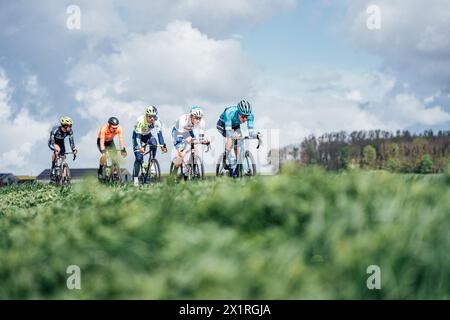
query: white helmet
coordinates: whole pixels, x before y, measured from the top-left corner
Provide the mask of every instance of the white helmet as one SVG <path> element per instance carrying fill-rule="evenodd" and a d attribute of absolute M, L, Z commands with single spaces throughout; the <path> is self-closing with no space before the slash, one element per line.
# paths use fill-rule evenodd
<path fill-rule="evenodd" d="M 190 115 L 194 117 L 198 117 L 203 118 L 203 111 L 200 107 L 196 106 L 193 106 L 190 111 Z"/>

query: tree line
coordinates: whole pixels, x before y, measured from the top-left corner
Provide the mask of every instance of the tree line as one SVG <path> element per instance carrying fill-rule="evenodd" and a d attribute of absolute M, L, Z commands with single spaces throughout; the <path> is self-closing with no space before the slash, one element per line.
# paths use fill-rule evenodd
<path fill-rule="evenodd" d="M 383 169 L 395 172 L 410 173 L 435 173 L 443 171 L 450 162 L 450 131 L 440 131 L 436 133 L 431 130 L 426 130 L 422 133 L 412 133 L 407 130 L 399 130 L 395 133 L 381 130 L 373 130 L 369 131 L 356 131 L 349 133 L 344 131 L 324 134 L 318 137 L 311 135 L 307 137 L 298 145 L 293 145 L 277 150 L 271 150 L 271 155 L 275 151 L 279 157 L 281 165 L 289 161 L 299 162 L 306 165 L 320 165 L 330 170 L 336 170 L 354 168 Z"/>

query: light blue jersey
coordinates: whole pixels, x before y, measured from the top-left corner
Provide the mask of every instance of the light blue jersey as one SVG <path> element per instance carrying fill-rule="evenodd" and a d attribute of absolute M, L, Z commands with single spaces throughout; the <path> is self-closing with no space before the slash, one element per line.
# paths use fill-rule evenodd
<path fill-rule="evenodd" d="M 235 130 L 239 128 L 241 124 L 241 123 L 238 117 L 239 114 L 237 106 L 232 106 L 227 108 L 223 111 L 223 112 L 220 117 L 220 121 L 224 123 L 225 129 L 226 131 Z M 247 126 L 249 130 L 253 129 L 254 116 L 251 114 L 248 119 L 247 122 Z"/>

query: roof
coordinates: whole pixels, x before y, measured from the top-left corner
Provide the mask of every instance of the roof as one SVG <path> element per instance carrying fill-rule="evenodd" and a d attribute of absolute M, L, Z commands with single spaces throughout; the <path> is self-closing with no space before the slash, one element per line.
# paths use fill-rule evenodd
<path fill-rule="evenodd" d="M 88 177 L 92 177 L 97 178 L 97 174 L 98 170 L 97 168 L 71 168 L 70 171 L 72 180 L 79 180 Z M 48 181 L 50 177 L 50 169 L 46 169 L 40 173 L 36 178 L 36 180 L 43 181 Z M 122 169 L 122 175 L 124 176 L 128 176 L 128 179 L 130 179 L 131 175 L 129 171 L 126 169 Z"/>
<path fill-rule="evenodd" d="M 18 175 L 16 177 L 19 181 L 32 180 L 36 180 L 36 177 L 34 176 Z"/>

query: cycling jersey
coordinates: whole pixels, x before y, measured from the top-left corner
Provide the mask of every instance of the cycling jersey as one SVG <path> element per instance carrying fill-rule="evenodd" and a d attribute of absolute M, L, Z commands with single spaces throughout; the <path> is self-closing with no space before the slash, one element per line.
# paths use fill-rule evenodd
<path fill-rule="evenodd" d="M 162 134 L 162 125 L 158 117 L 155 117 L 153 123 L 147 123 L 147 117 L 144 115 L 138 118 L 136 124 L 134 128 L 133 136 L 134 144 L 140 148 L 142 145 L 142 137 L 151 135 L 152 131 L 156 133 L 158 137 L 159 144 L 164 146 L 164 140 Z"/>
<path fill-rule="evenodd" d="M 114 131 L 110 130 L 110 126 L 107 124 L 106 124 L 102 126 L 98 134 L 98 138 L 101 139 L 102 139 L 103 136 L 105 142 L 109 142 L 109 141 L 113 140 L 116 135 L 119 135 L 119 138 L 122 139 L 122 127 L 119 125 L 116 131 Z"/>
<path fill-rule="evenodd" d="M 239 116 L 238 107 L 236 106 L 230 106 L 232 107 L 227 107 L 220 116 L 219 123 L 222 123 L 227 137 L 230 137 L 232 134 L 232 130 L 236 130 L 240 128 L 241 122 L 238 116 Z M 252 113 L 247 120 L 247 128 L 248 128 L 250 132 L 252 132 L 254 128 L 253 121 L 254 123 L 254 117 Z"/>
<path fill-rule="evenodd" d="M 174 128 L 176 129 L 178 134 L 182 134 L 189 133 L 193 136 L 193 130 L 198 128 L 199 130 L 199 135 L 202 136 L 204 132 L 205 126 L 205 120 L 201 119 L 198 125 L 194 126 L 191 119 L 191 115 L 189 114 L 184 114 L 179 118 L 175 121 Z"/>
<path fill-rule="evenodd" d="M 66 132 L 61 131 L 61 126 L 58 125 L 53 127 L 50 133 L 50 137 L 48 143 L 49 148 L 53 151 L 55 150 L 54 145 L 56 144 L 63 148 L 64 150 L 64 139 L 69 136 L 69 142 L 72 150 L 76 149 L 75 148 L 75 145 L 73 135 L 73 131 L 71 128 Z"/>

